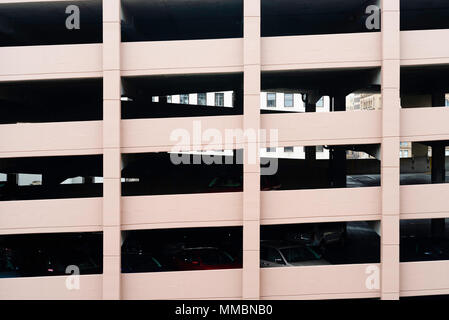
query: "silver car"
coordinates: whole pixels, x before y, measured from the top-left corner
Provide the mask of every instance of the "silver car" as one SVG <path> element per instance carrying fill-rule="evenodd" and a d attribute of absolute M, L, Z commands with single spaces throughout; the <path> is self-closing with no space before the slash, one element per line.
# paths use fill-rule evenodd
<path fill-rule="evenodd" d="M 275 267 L 298 266 L 327 265 L 331 264 L 323 259 L 321 255 L 316 251 L 312 247 L 283 241 L 261 241 L 260 250 L 260 267 Z"/>

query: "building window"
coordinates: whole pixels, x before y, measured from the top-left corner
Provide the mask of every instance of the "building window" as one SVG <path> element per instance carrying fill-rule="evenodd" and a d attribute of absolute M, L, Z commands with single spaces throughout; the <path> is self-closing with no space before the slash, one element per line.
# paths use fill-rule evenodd
<path fill-rule="evenodd" d="M 187 94 L 181 94 L 180 97 L 180 103 L 183 104 L 189 104 L 189 95 Z"/>
<path fill-rule="evenodd" d="M 267 150 L 267 152 L 272 153 L 276 152 L 276 148 L 274 147 L 269 147 L 265 150 Z"/>
<path fill-rule="evenodd" d="M 152 102 L 159 102 L 159 97 L 157 96 L 153 96 L 152 98 Z"/>
<path fill-rule="evenodd" d="M 284 152 L 293 152 L 294 151 L 294 147 L 284 147 Z"/>
<path fill-rule="evenodd" d="M 206 105 L 207 103 L 207 97 L 206 93 L 198 93 L 197 98 L 198 96 L 198 105 Z"/>
<path fill-rule="evenodd" d="M 276 93 L 267 93 L 267 107 L 271 107 L 275 108 L 276 106 Z"/>
<path fill-rule="evenodd" d="M 224 93 L 215 93 L 215 106 L 224 106 Z"/>
<path fill-rule="evenodd" d="M 287 107 L 293 107 L 294 105 L 294 103 L 293 94 L 284 94 L 284 106 Z"/>
<path fill-rule="evenodd" d="M 316 152 L 324 152 L 324 146 L 322 145 L 318 145 L 320 146 L 316 146 Z"/>
<path fill-rule="evenodd" d="M 172 96 L 170 95 L 168 96 L 167 97 L 167 103 L 172 103 Z"/>

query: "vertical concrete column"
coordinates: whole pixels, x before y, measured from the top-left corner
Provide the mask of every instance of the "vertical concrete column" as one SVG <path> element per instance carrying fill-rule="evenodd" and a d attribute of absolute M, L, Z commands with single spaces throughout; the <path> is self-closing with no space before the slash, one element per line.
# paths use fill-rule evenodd
<path fill-rule="evenodd" d="M 445 105 L 445 92 L 444 90 L 440 90 L 432 93 L 432 107 L 444 107 Z"/>
<path fill-rule="evenodd" d="M 341 146 L 333 146 L 331 150 L 330 159 L 330 171 L 332 186 L 336 188 L 345 188 L 347 185 L 347 170 L 346 155 L 346 151 L 345 147 Z"/>
<path fill-rule="evenodd" d="M 432 183 L 444 183 L 445 181 L 446 170 L 445 169 L 445 149 L 446 147 L 444 143 L 440 142 L 435 142 L 431 144 L 432 148 L 432 168 L 431 177 Z M 445 93 L 446 92 L 442 91 L 432 93 L 432 107 L 440 107 L 445 105 Z"/>
<path fill-rule="evenodd" d="M 316 103 L 314 103 L 307 101 L 305 104 L 305 111 L 308 112 L 316 112 Z"/>
<path fill-rule="evenodd" d="M 242 299 L 259 299 L 260 293 L 259 255 L 260 239 L 260 172 L 259 143 L 258 134 L 260 126 L 260 99 L 261 81 L 260 58 L 260 0 L 244 0 L 244 94 L 243 98 L 244 102 L 244 107 L 243 126 L 245 131 L 255 133 L 257 137 L 255 141 L 248 141 L 244 147 L 244 183 L 243 206 L 243 261 L 242 294 Z"/>
<path fill-rule="evenodd" d="M 309 160 L 312 161 L 316 160 L 316 146 L 305 146 L 304 149 L 305 156 L 305 160 Z"/>
<path fill-rule="evenodd" d="M 316 146 L 305 146 L 304 149 L 305 156 L 305 160 L 309 160 L 313 161 L 316 160 Z M 305 102 L 305 112 L 308 113 L 312 112 L 316 112 L 316 102 L 315 100 L 310 98 L 308 94 L 307 93 L 307 98 Z"/>
<path fill-rule="evenodd" d="M 445 169 L 445 147 L 444 143 L 440 142 L 435 142 L 433 143 L 432 144 L 432 160 L 431 179 L 432 183 L 445 183 L 446 170 Z"/>
<path fill-rule="evenodd" d="M 431 183 L 445 183 L 446 170 L 445 167 L 445 151 L 446 147 L 444 143 L 440 142 L 435 142 L 431 144 L 432 148 L 432 156 Z M 431 228 L 432 236 L 436 238 L 436 240 L 444 235 L 445 231 L 445 218 L 440 218 L 438 219 L 431 219 Z M 445 106 L 445 93 L 442 89 L 441 91 L 432 92 L 432 107 L 440 107 Z"/>
<path fill-rule="evenodd" d="M 16 187 L 18 184 L 18 174 L 14 173 L 8 173 L 6 179 L 6 185 L 10 187 Z"/>
<path fill-rule="evenodd" d="M 344 93 L 334 94 L 332 101 L 332 111 L 346 111 L 346 96 Z"/>
<path fill-rule="evenodd" d="M 381 158 L 381 193 L 382 209 L 381 232 L 381 299 L 388 300 L 399 300 L 399 233 L 400 195 L 400 171 L 399 164 L 400 136 L 400 31 L 400 0 L 381 0 L 382 12 L 382 77 L 382 99 L 383 103 L 382 112 L 382 135 Z"/>
<path fill-rule="evenodd" d="M 121 199 L 121 165 L 120 142 L 121 96 L 120 59 L 121 26 L 120 19 L 120 0 L 105 0 L 103 4 L 103 117 L 103 175 L 104 179 L 103 186 L 103 299 L 120 299 L 120 283 L 121 261 L 120 251 L 121 233 L 120 229 Z"/>

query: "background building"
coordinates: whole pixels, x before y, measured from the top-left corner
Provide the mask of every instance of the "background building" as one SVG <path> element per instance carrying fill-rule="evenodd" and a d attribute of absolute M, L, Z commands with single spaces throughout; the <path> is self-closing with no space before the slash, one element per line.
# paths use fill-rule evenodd
<path fill-rule="evenodd" d="M 396 0 L 297 1 L 245 0 L 192 1 L 94 0 L 70 1 L 0 0 L 0 250 L 0 299 L 359 299 L 364 298 L 397 299 L 404 297 L 449 295 L 449 214 L 447 169 L 449 66 L 449 12 L 446 1 Z M 227 130 L 278 130 L 277 146 L 264 141 L 249 141 L 238 134 L 231 148 L 219 139 L 200 139 L 205 131 L 223 137 Z M 249 161 L 253 149 L 262 150 L 254 164 Z M 272 176 L 263 174 L 273 164 L 277 168 Z M 366 23 L 378 14 L 380 25 Z M 368 5 L 382 8 L 366 14 Z"/>

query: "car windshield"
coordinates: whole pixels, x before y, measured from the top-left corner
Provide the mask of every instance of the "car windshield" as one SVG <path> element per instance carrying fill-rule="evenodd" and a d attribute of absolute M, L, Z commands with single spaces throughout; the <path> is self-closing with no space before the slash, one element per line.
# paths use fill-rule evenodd
<path fill-rule="evenodd" d="M 292 248 L 288 248 L 282 249 L 280 250 L 283 255 L 287 261 L 288 262 L 290 263 L 306 261 L 311 260 L 316 260 L 320 257 L 309 248 L 307 247 L 290 247 Z"/>

